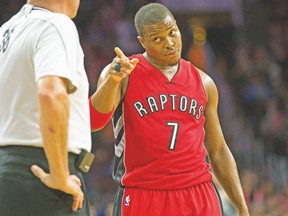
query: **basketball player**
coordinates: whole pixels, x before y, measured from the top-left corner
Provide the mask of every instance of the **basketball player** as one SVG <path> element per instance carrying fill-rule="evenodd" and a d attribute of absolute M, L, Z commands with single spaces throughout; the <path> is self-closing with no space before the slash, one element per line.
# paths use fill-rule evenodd
<path fill-rule="evenodd" d="M 70 18 L 75 17 L 79 6 L 79 0 L 28 0 L 22 9 L 0 28 L 0 181 L 0 216 L 52 216 L 61 215 L 90 216 L 87 196 L 82 174 L 75 164 L 81 149 L 90 151 L 91 147 L 89 112 L 89 107 L 87 102 L 88 92 L 88 83 L 83 64 L 83 53 L 79 43 L 78 33 L 74 24 Z"/>
<path fill-rule="evenodd" d="M 113 216 L 221 216 L 220 201 L 212 181 L 210 166 L 206 161 L 207 152 L 213 171 L 238 211 L 238 215 L 243 216 L 249 215 L 242 191 L 237 169 L 234 159 L 226 143 L 220 126 L 217 112 L 218 100 L 218 94 L 217 89 L 213 81 L 207 74 L 195 67 L 189 62 L 181 58 L 182 42 L 180 33 L 174 17 L 167 8 L 160 4 L 152 3 L 143 7 L 136 13 L 135 24 L 138 34 L 138 39 L 145 51 L 127 58 L 119 48 L 115 48 L 116 56 L 111 64 L 104 69 L 99 79 L 98 88 L 90 99 L 91 121 L 93 130 L 98 130 L 104 127 L 112 115 L 114 131 L 116 137 L 114 179 L 120 186 L 115 198 Z"/>

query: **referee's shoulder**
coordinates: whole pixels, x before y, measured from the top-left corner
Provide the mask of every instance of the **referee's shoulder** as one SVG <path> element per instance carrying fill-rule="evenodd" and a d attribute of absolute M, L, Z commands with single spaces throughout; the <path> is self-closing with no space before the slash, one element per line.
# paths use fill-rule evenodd
<path fill-rule="evenodd" d="M 50 23 L 58 28 L 60 27 L 62 28 L 66 28 L 75 27 L 75 25 L 73 21 L 67 16 L 63 14 L 59 13 L 51 13 L 49 17 L 46 17 L 46 21 Z"/>
<path fill-rule="evenodd" d="M 54 26 L 54 28 L 63 30 L 68 29 L 66 30 L 76 29 L 76 27 L 73 21 L 67 16 L 63 14 L 59 13 L 36 13 L 35 14 L 31 14 L 31 16 L 29 16 L 29 18 L 41 21 L 47 25 L 50 26 Z"/>

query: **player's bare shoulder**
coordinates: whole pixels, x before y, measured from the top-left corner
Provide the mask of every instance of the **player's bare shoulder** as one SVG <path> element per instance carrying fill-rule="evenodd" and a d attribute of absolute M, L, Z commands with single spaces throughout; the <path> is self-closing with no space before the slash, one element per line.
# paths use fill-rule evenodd
<path fill-rule="evenodd" d="M 218 92 L 217 87 L 215 83 L 211 77 L 206 73 L 200 69 L 198 68 L 196 68 L 200 76 L 205 90 L 208 97 L 209 99 L 209 95 L 213 94 L 214 95 L 218 95 Z"/>

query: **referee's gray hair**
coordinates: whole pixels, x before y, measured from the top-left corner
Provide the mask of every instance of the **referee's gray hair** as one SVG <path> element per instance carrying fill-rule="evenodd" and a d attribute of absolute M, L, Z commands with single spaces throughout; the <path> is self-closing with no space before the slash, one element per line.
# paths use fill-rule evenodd
<path fill-rule="evenodd" d="M 157 3 L 150 3 L 140 8 L 136 14 L 134 19 L 134 23 L 136 28 L 136 30 L 139 36 L 143 36 L 143 32 L 145 25 L 150 25 L 155 24 L 163 20 L 168 16 L 169 16 L 175 20 L 174 16 L 172 14 L 169 10 L 168 8 L 161 4 Z"/>

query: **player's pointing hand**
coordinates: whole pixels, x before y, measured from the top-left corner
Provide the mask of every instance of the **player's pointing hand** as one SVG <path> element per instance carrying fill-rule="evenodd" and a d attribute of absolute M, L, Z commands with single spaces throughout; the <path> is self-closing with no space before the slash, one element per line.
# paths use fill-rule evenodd
<path fill-rule="evenodd" d="M 135 58 L 131 59 L 127 58 L 121 49 L 117 47 L 116 46 L 114 50 L 116 54 L 116 57 L 115 57 L 110 65 L 110 70 L 109 72 L 110 74 L 115 80 L 120 81 L 124 78 L 128 76 L 133 70 L 137 64 L 138 63 L 138 59 Z"/>

